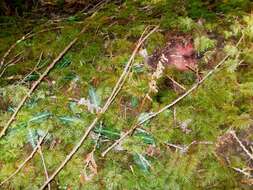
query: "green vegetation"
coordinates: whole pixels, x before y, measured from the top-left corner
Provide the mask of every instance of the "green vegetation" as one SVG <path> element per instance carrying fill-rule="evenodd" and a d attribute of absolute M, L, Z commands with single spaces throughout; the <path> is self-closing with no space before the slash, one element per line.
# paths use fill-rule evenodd
<path fill-rule="evenodd" d="M 155 189 L 188 190 L 195 189 L 251 189 L 253 184 L 252 161 L 229 131 L 233 130 L 252 156 L 253 102 L 253 26 L 252 3 L 248 0 L 207 1 L 193 0 L 186 1 L 182 0 L 129 0 L 119 3 L 109 2 L 91 16 L 80 12 L 57 20 L 45 17 L 36 20 L 2 16 L 0 18 L 0 58 L 4 56 L 9 47 L 31 30 L 35 35 L 27 39 L 18 41 L 16 46 L 5 59 L 4 65 L 0 68 L 0 131 L 6 124 L 18 105 L 34 83 L 56 57 L 80 31 L 83 26 L 87 25 L 87 29 L 80 37 L 77 42 L 56 65 L 52 71 L 42 81 L 22 108 L 4 137 L 0 138 L 0 183 L 15 171 L 34 149 L 40 137 L 49 132 L 41 146 L 49 177 L 69 153 L 101 109 L 112 91 L 145 28 L 150 25 L 160 25 L 159 29 L 150 36 L 142 46 L 151 55 L 157 49 L 163 47 L 169 35 L 180 34 L 192 36 L 197 53 L 202 56 L 198 61 L 198 76 L 193 71 L 179 71 L 174 68 L 167 68 L 157 82 L 158 92 L 149 94 L 152 101 L 147 100 L 141 105 L 145 96 L 149 91 L 150 77 L 154 71 L 145 63 L 142 56 L 137 53 L 128 77 L 119 94 L 92 131 L 87 139 L 71 160 L 51 183 L 51 189 L 80 189 L 85 190 L 106 189 L 110 190 Z M 122 136 L 137 120 L 141 121 L 182 95 L 182 91 L 172 85 L 167 76 L 170 76 L 187 90 L 218 64 L 226 55 L 230 55 L 223 66 L 216 71 L 200 86 L 192 93 L 173 107 L 141 125 L 127 138 L 102 158 L 101 153 Z M 0 187 L 0 189 L 39 189 L 46 179 L 41 157 L 39 151 L 17 175 Z M 94 157 L 88 157 L 95 146 Z M 58 1 L 59 5 L 64 6 L 64 1 Z M 45 29 L 53 29 L 43 32 L 39 32 Z M 240 38 L 240 44 L 236 45 Z"/>

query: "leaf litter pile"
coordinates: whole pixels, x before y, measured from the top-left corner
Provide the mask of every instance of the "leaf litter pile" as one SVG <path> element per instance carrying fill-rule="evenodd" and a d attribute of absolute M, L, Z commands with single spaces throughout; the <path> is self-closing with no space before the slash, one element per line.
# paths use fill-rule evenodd
<path fill-rule="evenodd" d="M 251 189 L 253 184 L 253 144 L 252 140 L 253 114 L 253 56 L 253 16 L 249 9 L 252 4 L 248 1 L 234 9 L 235 1 L 226 1 L 209 5 L 197 0 L 180 3 L 176 10 L 172 1 L 102 1 L 89 10 L 87 14 L 79 12 L 66 18 L 59 19 L 52 16 L 41 19 L 35 24 L 28 19 L 13 22 L 11 17 L 0 17 L 4 24 L 0 32 L 0 159 L 0 189 L 228 189 Z M 21 29 L 16 30 L 17 23 Z"/>

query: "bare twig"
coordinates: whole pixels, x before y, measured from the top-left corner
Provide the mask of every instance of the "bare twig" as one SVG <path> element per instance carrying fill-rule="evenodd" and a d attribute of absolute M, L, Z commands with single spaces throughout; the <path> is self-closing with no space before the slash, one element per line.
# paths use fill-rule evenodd
<path fill-rule="evenodd" d="M 54 28 L 44 29 L 35 33 L 31 33 L 31 32 L 28 33 L 23 36 L 12 45 L 10 47 L 3 56 L 1 61 L 0 64 L 0 69 L 3 65 L 4 66 L 5 59 L 6 59 L 11 52 L 20 42 L 33 37 L 34 36 L 41 33 L 48 32 L 48 31 L 61 29 L 64 27 L 56 27 Z"/>
<path fill-rule="evenodd" d="M 194 141 L 189 144 L 187 145 L 178 145 L 170 143 L 165 143 L 166 145 L 180 150 L 182 153 L 186 153 L 188 152 L 190 147 L 197 144 L 197 145 L 199 144 L 210 145 L 214 143 L 207 141 Z"/>
<path fill-rule="evenodd" d="M 176 108 L 174 105 L 173 110 L 173 124 L 176 129 L 177 126 L 177 117 Z"/>
<path fill-rule="evenodd" d="M 36 88 L 47 74 L 52 70 L 55 65 L 66 53 L 77 41 L 80 35 L 83 34 L 86 29 L 87 26 L 85 26 L 81 31 L 76 38 L 71 41 L 65 48 L 52 62 L 40 76 L 40 78 L 36 81 L 34 82 L 32 86 L 28 92 L 23 98 L 15 110 L 15 111 L 2 130 L 0 134 L 0 138 L 4 136 L 7 130 L 14 120 L 16 116 L 20 110 L 23 106 L 26 101 L 31 95 Z"/>
<path fill-rule="evenodd" d="M 38 150 L 38 151 L 40 155 L 42 162 L 43 167 L 44 169 L 46 180 L 48 180 L 48 173 L 45 161 L 41 146 L 38 142 L 38 147 L 39 145 Z M 48 184 L 48 190 L 52 189 L 51 188 L 50 184 Z"/>
<path fill-rule="evenodd" d="M 84 12 L 87 11 L 87 9 L 89 9 L 89 6 L 83 10 L 81 11 L 83 12 L 86 14 L 90 14 L 97 10 L 101 9 L 103 6 L 109 2 L 111 1 L 109 0 L 102 0 L 100 1 L 95 5 L 93 7 L 92 6 L 90 10 L 88 10 L 88 12 Z"/>
<path fill-rule="evenodd" d="M 26 39 L 27 39 L 27 37 L 32 33 L 29 33 L 23 36 L 12 45 L 10 47 L 3 56 L 1 61 L 0 64 L 0 68 L 4 66 L 4 64 L 5 60 L 12 50 L 13 49 L 18 45 L 16 44 L 18 44 L 22 41 Z"/>
<path fill-rule="evenodd" d="M 103 158 L 112 148 L 113 148 L 119 143 L 122 141 L 130 134 L 139 126 L 145 122 L 155 117 L 161 113 L 177 104 L 179 102 L 190 94 L 196 89 L 197 89 L 199 85 L 203 83 L 219 66 L 225 62 L 225 60 L 230 56 L 226 56 L 219 64 L 204 77 L 191 88 L 187 91 L 172 102 L 164 107 L 158 111 L 151 114 L 149 114 L 151 115 L 140 122 L 136 124 L 123 135 L 122 135 L 120 139 L 119 139 L 102 153 Z"/>
<path fill-rule="evenodd" d="M 247 170 L 234 167 L 231 167 L 231 168 L 240 173 L 244 175 L 249 178 L 252 178 L 253 176 L 249 173 L 251 172 L 247 172 Z"/>
<path fill-rule="evenodd" d="M 243 144 L 237 136 L 235 132 L 236 131 L 230 131 L 230 133 L 239 144 L 240 146 L 243 150 L 249 157 L 252 161 L 253 159 L 253 154 L 251 154 L 248 150 Z"/>
<path fill-rule="evenodd" d="M 22 59 L 21 55 L 19 58 L 14 61 L 10 61 L 7 65 L 3 67 L 2 72 L 0 74 L 0 79 L 2 77 L 6 70 L 7 69 L 11 66 L 13 66 L 14 65 Z"/>
<path fill-rule="evenodd" d="M 186 88 L 182 85 L 180 84 L 171 77 L 168 75 L 166 75 L 173 83 L 174 84 L 180 88 L 181 90 L 186 91 Z"/>
<path fill-rule="evenodd" d="M 126 137 L 133 133 L 136 128 L 147 121 L 155 117 L 166 110 L 169 109 L 175 105 L 186 97 L 199 87 L 203 82 L 213 74 L 220 66 L 224 64 L 226 60 L 231 56 L 227 55 L 210 71 L 200 80 L 195 84 L 187 91 L 169 104 L 164 107 L 158 111 L 151 114 L 146 118 L 140 122 L 137 123 L 130 128 L 125 134 L 121 136 L 121 138 L 116 141 L 101 154 L 103 157 L 113 148 L 118 144 L 123 141 Z M 237 46 L 239 45 L 242 40 L 244 36 L 243 34 L 236 45 Z"/>
<path fill-rule="evenodd" d="M 11 179 L 18 173 L 19 173 L 22 168 L 32 159 L 41 146 L 42 143 L 46 136 L 47 136 L 48 132 L 46 132 L 45 135 L 40 138 L 38 142 L 36 147 L 33 150 L 30 155 L 26 158 L 24 162 L 21 163 L 16 171 L 14 172 L 8 177 L 0 183 L 0 187 L 1 186 L 5 183 L 9 181 Z"/>
<path fill-rule="evenodd" d="M 32 70 L 32 71 L 27 74 L 19 83 L 21 83 L 25 82 L 25 81 L 29 75 L 30 75 L 35 72 L 38 72 L 39 69 L 41 69 L 39 66 L 40 63 L 42 58 L 43 52 L 43 50 L 40 55 L 36 65 L 35 66 Z"/>
<path fill-rule="evenodd" d="M 44 189 L 47 185 L 47 184 L 51 182 L 54 178 L 65 166 L 71 159 L 81 146 L 89 134 L 91 130 L 95 127 L 96 124 L 104 113 L 105 113 L 119 92 L 123 85 L 130 71 L 131 66 L 136 54 L 143 43 L 158 27 L 156 27 L 148 33 L 144 38 L 142 34 L 142 36 L 138 42 L 135 49 L 134 50 L 125 67 L 123 72 L 119 78 L 110 96 L 107 100 L 105 104 L 98 115 L 97 116 L 86 130 L 81 138 L 78 142 L 73 148 L 71 152 L 67 155 L 65 159 L 60 165 L 49 178 L 42 186 L 40 189 L 40 190 Z"/>
<path fill-rule="evenodd" d="M 102 124 L 100 124 L 100 130 L 99 134 L 96 139 L 95 143 L 91 152 L 87 154 L 85 162 L 86 162 L 85 166 L 84 167 L 84 173 L 83 171 L 85 179 L 91 180 L 93 176 L 97 174 L 97 165 L 95 161 L 94 154 L 98 145 L 101 135 Z M 92 172 L 92 174 L 88 176 L 86 171 L 88 167 Z"/>
<path fill-rule="evenodd" d="M 142 34 L 141 37 L 138 42 L 136 47 L 131 56 L 127 64 L 126 65 L 124 70 L 118 81 L 115 86 L 111 95 L 105 105 L 103 109 L 102 108 L 102 112 L 107 109 L 108 109 L 108 107 L 112 102 L 122 87 L 130 71 L 131 66 L 133 62 L 134 58 L 142 44 L 152 33 L 158 29 L 158 27 L 156 27 L 144 37 L 143 36 L 146 31 L 148 27 L 147 27 Z"/>

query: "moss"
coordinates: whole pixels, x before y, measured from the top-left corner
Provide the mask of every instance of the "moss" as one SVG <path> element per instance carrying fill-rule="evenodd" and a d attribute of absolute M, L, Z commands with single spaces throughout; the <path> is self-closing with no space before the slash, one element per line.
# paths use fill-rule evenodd
<path fill-rule="evenodd" d="M 148 124 L 139 126 L 143 133 L 137 135 L 138 131 L 128 138 L 119 147 L 125 151 L 113 150 L 103 159 L 100 154 L 121 135 L 126 132 L 141 114 L 157 111 L 183 93 L 175 90 L 169 85 L 165 75 L 158 81 L 159 93 L 150 95 L 152 101 L 148 100 L 140 111 L 141 102 L 149 90 L 150 75 L 154 72 L 149 66 L 144 64 L 143 58 L 137 55 L 125 84 L 109 109 L 101 119 L 104 128 L 94 156 L 99 172 L 89 181 L 83 181 L 86 154 L 91 151 L 100 130 L 94 130 L 71 161 L 51 184 L 52 188 L 65 189 L 69 188 L 76 189 L 241 189 L 243 176 L 233 171 L 231 167 L 246 167 L 247 163 L 237 155 L 231 155 L 231 165 L 223 165 L 215 151 L 215 144 L 218 138 L 231 128 L 239 132 L 247 131 L 252 124 L 252 47 L 251 16 L 245 11 L 246 3 L 239 6 L 241 16 L 235 17 L 234 7 L 239 1 L 220 2 L 213 4 L 199 0 L 183 1 L 166 0 L 146 1 L 135 1 L 113 2 L 107 4 L 90 19 L 80 13 L 58 22 L 56 26 L 64 26 L 61 30 L 42 33 L 20 43 L 16 47 L 7 58 L 7 62 L 21 51 L 22 58 L 19 63 L 7 69 L 1 80 L 0 98 L 10 109 L 1 109 L 0 126 L 4 125 L 17 105 L 33 83 L 34 79 L 27 80 L 23 83 L 10 77 L 24 76 L 33 70 L 42 51 L 40 74 L 50 63 L 79 32 L 83 24 L 89 24 L 85 33 L 42 82 L 19 113 L 7 134 L 0 142 L 0 182 L 14 171 L 18 164 L 28 156 L 32 150 L 32 144 L 28 138 L 29 130 L 38 131 L 49 131 L 50 138 L 43 144 L 43 152 L 49 173 L 53 172 L 77 142 L 84 131 L 96 115 L 88 110 L 87 105 L 78 105 L 81 98 L 90 99 L 89 90 L 91 86 L 95 89 L 93 95 L 99 98 L 102 106 L 110 95 L 130 56 L 140 36 L 148 24 L 160 25 L 160 30 L 152 34 L 142 46 L 151 55 L 155 49 L 162 47 L 166 42 L 167 34 L 183 32 L 187 35 L 192 35 L 195 40 L 195 47 L 201 54 L 214 53 L 207 63 L 203 59 L 199 60 L 199 75 L 203 76 L 216 65 L 225 52 L 231 55 L 230 59 L 209 78 L 194 92 L 176 105 L 176 124 L 173 118 L 173 110 L 167 110 L 151 120 Z M 45 179 L 41 160 L 39 153 L 24 169 L 2 188 L 9 189 L 38 189 Z M 6 18 L 0 18 L 7 24 L 1 29 L 0 50 L 1 57 L 9 46 L 31 29 L 31 22 Z M 195 73 L 191 71 L 183 72 L 168 68 L 164 74 L 172 77 L 187 89 L 196 83 L 197 78 Z M 165 146 L 167 142 L 182 146 L 188 145 L 194 141 L 207 141 L 213 143 L 208 145 L 194 145 L 187 153 Z M 136 161 L 135 154 L 143 156 L 150 165 L 149 169 L 144 171 Z M 242 31 L 246 36 L 238 48 L 234 46 Z M 43 18 L 32 31 L 39 31 L 48 26 L 38 24 L 44 22 Z M 185 132 L 180 125 L 190 119 L 187 128 L 189 132 Z M 249 185 L 244 185 L 243 189 L 250 189 Z M 154 150 L 155 154 L 151 155 L 149 150 Z M 219 16 L 220 11 L 225 15 Z"/>

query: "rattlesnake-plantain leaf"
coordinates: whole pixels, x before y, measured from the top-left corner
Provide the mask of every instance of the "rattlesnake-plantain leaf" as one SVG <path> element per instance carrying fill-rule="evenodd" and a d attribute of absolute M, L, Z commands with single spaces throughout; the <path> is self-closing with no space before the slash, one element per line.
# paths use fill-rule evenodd
<path fill-rule="evenodd" d="M 47 111 L 43 112 L 41 112 L 37 114 L 28 121 L 30 123 L 40 123 L 47 119 L 51 116 L 52 116 L 52 113 Z"/>
<path fill-rule="evenodd" d="M 149 172 L 149 170 L 151 166 L 148 160 L 143 155 L 139 153 L 135 153 L 133 156 L 134 161 L 139 167 L 139 168 L 145 172 Z"/>

